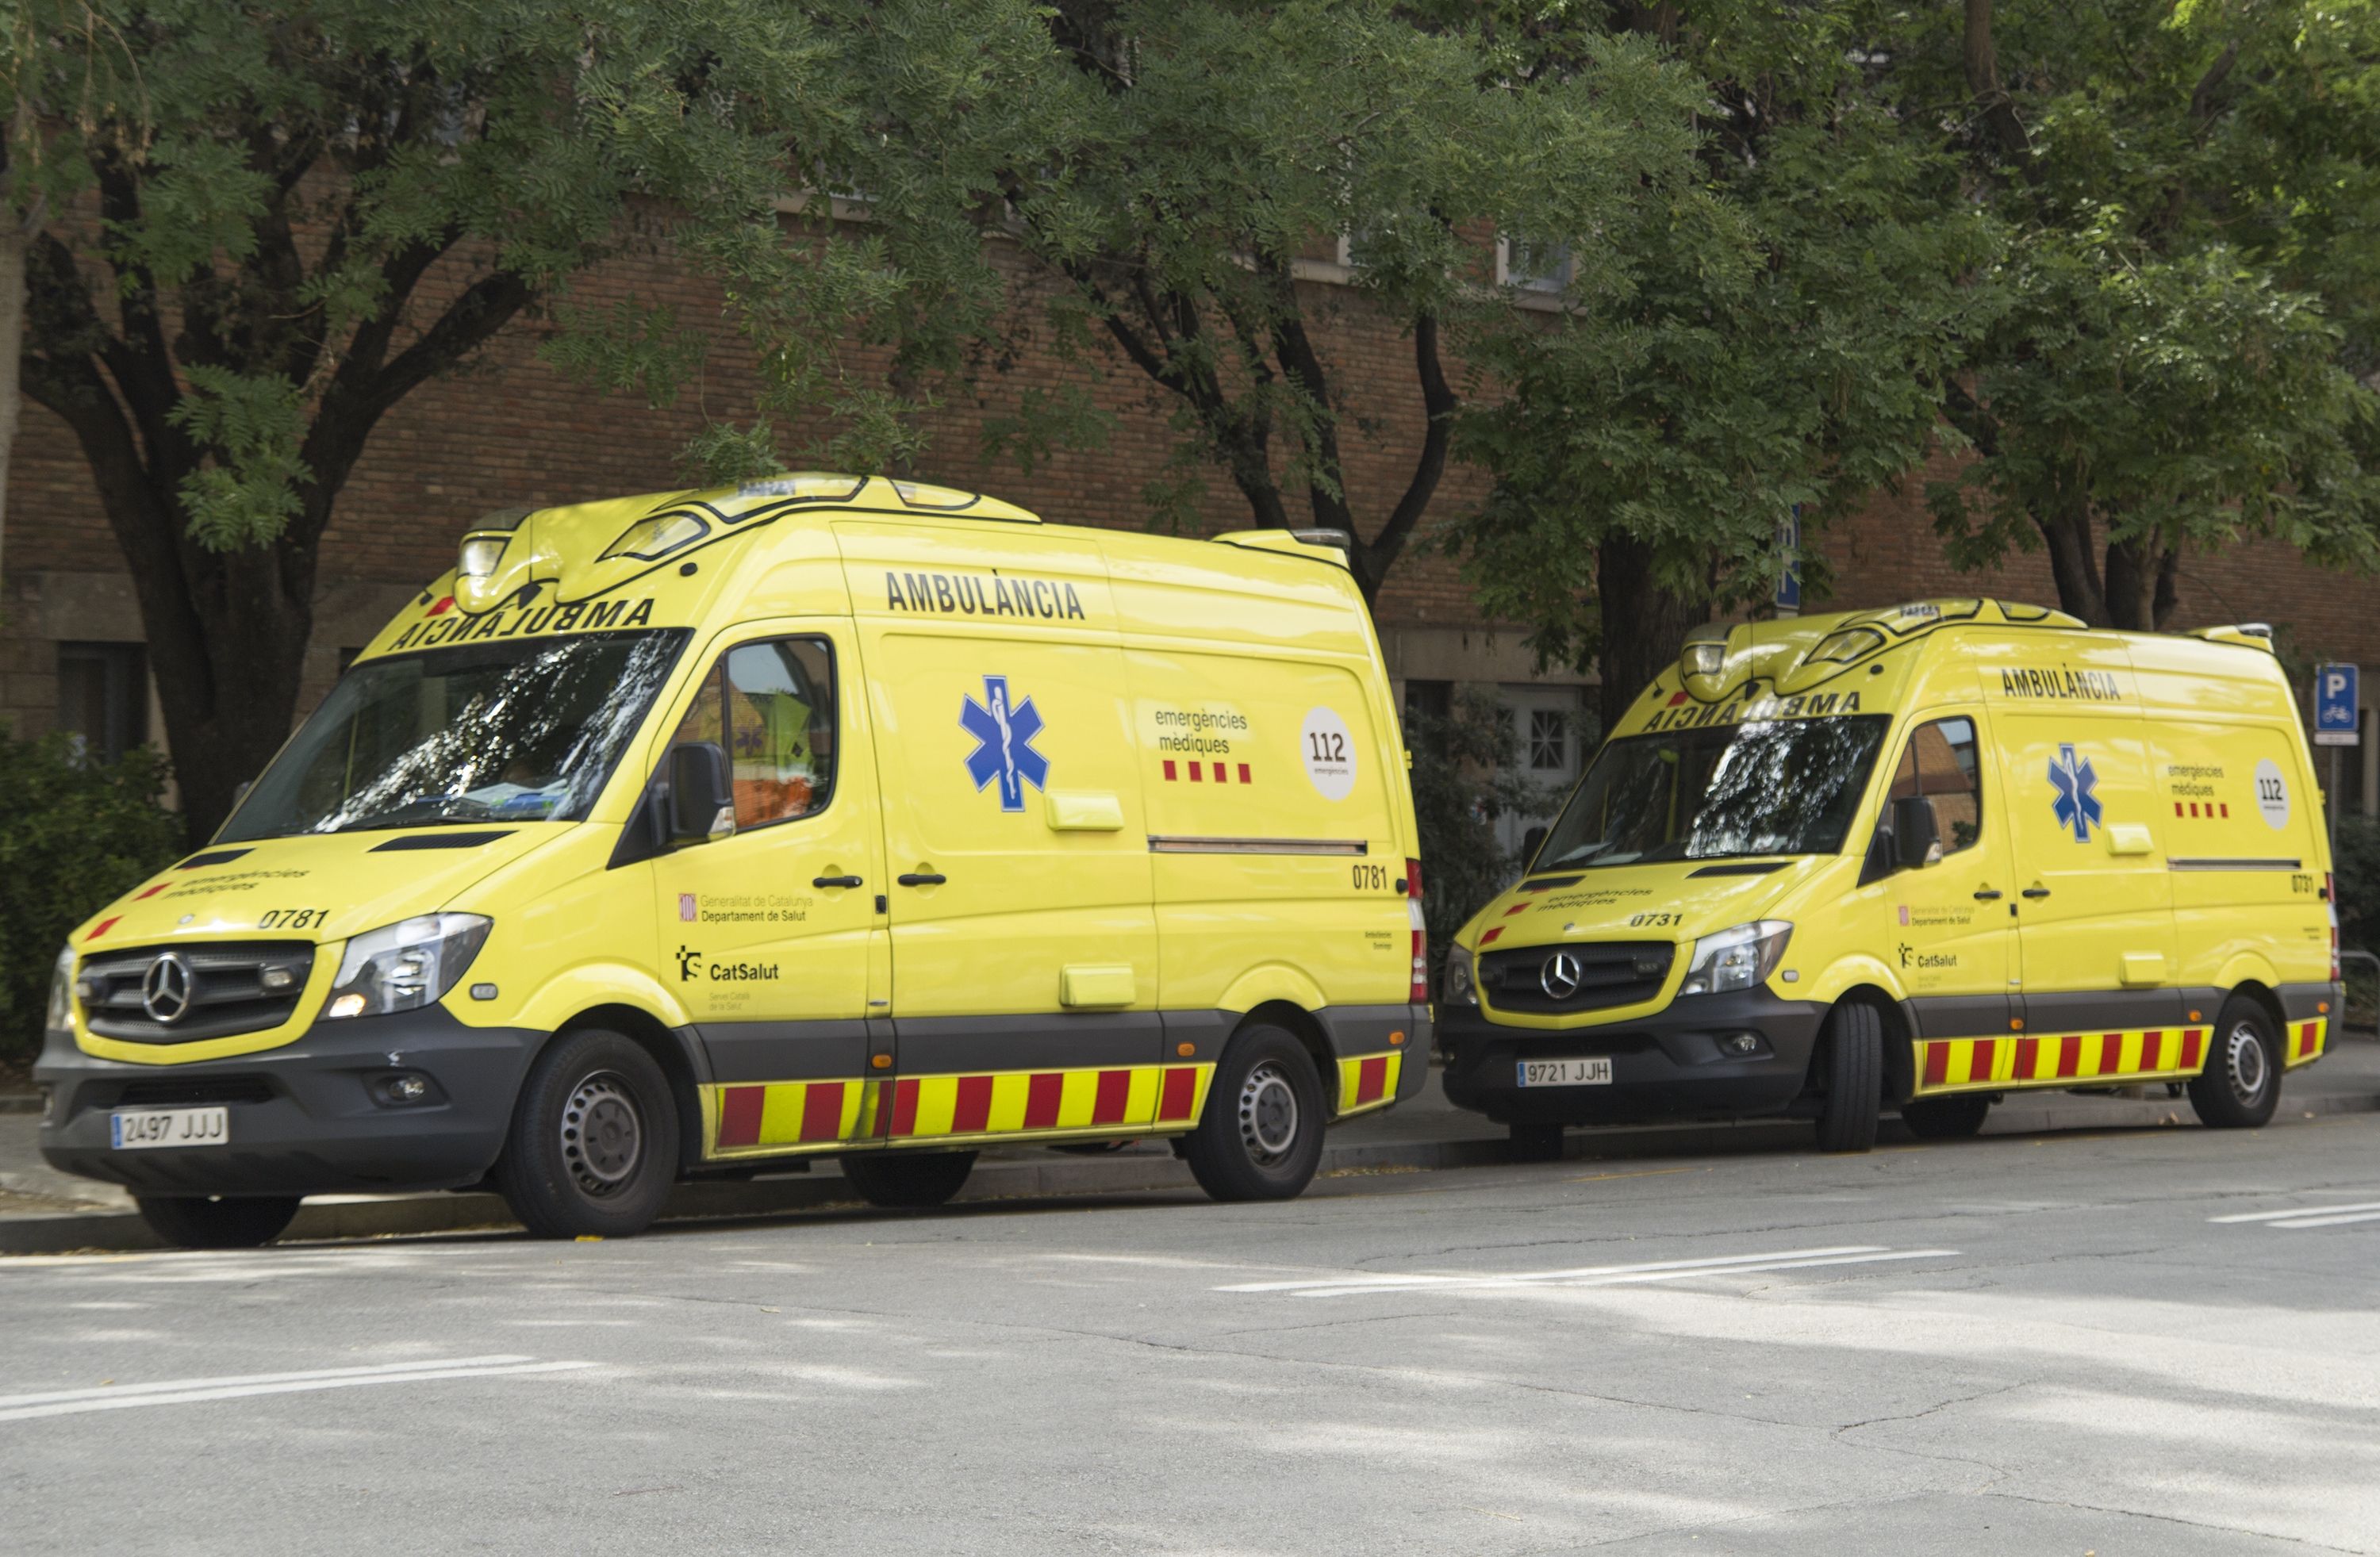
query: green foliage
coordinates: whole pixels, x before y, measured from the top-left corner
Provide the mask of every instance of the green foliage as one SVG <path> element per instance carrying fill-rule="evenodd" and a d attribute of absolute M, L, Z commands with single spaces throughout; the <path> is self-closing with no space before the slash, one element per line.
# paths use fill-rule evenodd
<path fill-rule="evenodd" d="M 2359 815 L 2338 815 L 2333 865 L 2341 946 L 2347 948 L 2380 952 L 2380 818 Z"/>
<path fill-rule="evenodd" d="M 1517 739 L 1509 712 L 1491 694 L 1465 688 L 1443 719 L 1408 709 L 1404 733 L 1412 754 L 1411 778 L 1425 876 L 1424 908 L 1434 984 L 1456 931 L 1512 881 L 1523 863 L 1499 842 L 1496 822 L 1505 815 L 1537 815 L 1549 811 L 1560 797 L 1525 778 L 1518 763 Z"/>
<path fill-rule="evenodd" d="M 1782 565 L 1774 537 L 1798 506 L 1805 533 L 1852 509 L 1925 456 L 1935 437 L 1941 390 L 1974 325 L 1975 302 L 1960 279 L 1993 253 L 1993 231 L 1960 197 L 1954 163 L 1909 139 L 1892 115 L 1861 99 L 1848 54 L 1856 40 L 1833 12 L 1815 6 L 1784 17 L 1711 15 L 1678 42 L 1678 53 L 1714 82 L 1706 177 L 1691 187 L 1644 184 L 1592 231 L 1601 265 L 1572 283 L 1559 314 L 1515 313 L 1484 340 L 1475 359 L 1508 392 L 1463 416 L 1458 447 L 1495 478 L 1487 501 L 1443 534 L 1491 614 L 1529 623 L 1540 658 L 1585 666 L 1602 645 L 1607 590 L 1625 596 L 1652 586 L 1692 603 L 1736 603 L 1765 595 Z M 1650 577 L 1599 578 L 1603 551 L 1618 537 L 1650 553 Z"/>
<path fill-rule="evenodd" d="M 1900 109 L 1913 133 L 1946 140 L 1966 167 L 1965 190 L 2005 234 L 2005 247 L 1971 283 L 1988 323 L 1946 403 L 1975 457 L 1928 497 L 1958 561 L 1982 566 L 2020 549 L 2046 549 L 2064 607 L 2095 624 L 2149 629 L 2168 619 L 2182 558 L 2253 535 L 2277 537 L 2325 563 L 2368 569 L 2380 561 L 2380 406 L 2367 378 L 2380 356 L 2380 261 L 2370 240 L 2380 209 L 2374 158 L 2380 151 L 2380 10 L 2322 0 L 2114 0 L 2086 7 L 2043 3 L 1865 12 L 1872 49 L 1891 60 L 1870 91 Z M 1946 136 L 1936 126 L 1944 102 L 1967 104 Z"/>
<path fill-rule="evenodd" d="M 68 932 L 93 911 L 175 858 L 183 846 L 182 819 L 160 804 L 166 771 L 161 759 L 148 748 L 136 749 L 113 766 L 78 761 L 63 736 L 28 742 L 0 734 L 0 813 L 11 820 L 0 836 L 0 1060 L 29 1060 L 39 1045 L 55 959 Z"/>
<path fill-rule="evenodd" d="M 185 474 L 179 489 L 190 536 L 204 547 L 218 551 L 270 542 L 300 511 L 296 486 L 311 476 L 299 452 L 305 428 L 301 388 L 278 376 L 249 376 L 225 367 L 200 364 L 187 369 L 190 388 L 168 414 L 172 425 L 221 453 L 221 459 Z"/>

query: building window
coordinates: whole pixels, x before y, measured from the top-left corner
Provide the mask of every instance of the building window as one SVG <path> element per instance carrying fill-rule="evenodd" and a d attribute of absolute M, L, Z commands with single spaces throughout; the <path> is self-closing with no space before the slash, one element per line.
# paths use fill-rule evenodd
<path fill-rule="evenodd" d="M 1570 766 L 1568 719 L 1565 712 L 1559 709 L 1530 709 L 1528 730 L 1529 766 L 1534 773 L 1564 773 Z"/>
<path fill-rule="evenodd" d="M 63 642 L 58 645 L 58 705 L 56 729 L 68 735 L 78 754 L 111 764 L 148 740 L 148 694 L 144 646 L 139 644 Z"/>
<path fill-rule="evenodd" d="M 1410 749 L 1421 745 L 1415 730 L 1416 724 L 1421 725 L 1430 740 L 1436 742 L 1440 739 L 1451 718 L 1452 683 L 1447 681 L 1410 680 L 1405 682 L 1403 699 L 1406 744 Z"/>
<path fill-rule="evenodd" d="M 1517 235 L 1499 240 L 1498 256 L 1500 281 L 1523 292 L 1555 296 L 1568 292 L 1575 272 L 1570 244 Z"/>

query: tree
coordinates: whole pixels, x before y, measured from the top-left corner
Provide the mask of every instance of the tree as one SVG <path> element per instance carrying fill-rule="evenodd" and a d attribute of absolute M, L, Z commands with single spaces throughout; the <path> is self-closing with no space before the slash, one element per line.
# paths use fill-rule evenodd
<path fill-rule="evenodd" d="M 2374 169 L 2380 132 L 2373 83 L 2380 56 L 2380 18 L 2371 8 L 2232 0 L 2116 0 L 2092 6 L 1969 0 L 1957 10 L 1877 12 L 1872 46 L 1893 62 L 1878 84 L 1915 133 L 1935 139 L 1947 115 L 1971 191 L 1997 213 L 2010 242 L 1974 281 L 1996 315 L 1946 401 L 1974 457 L 1928 496 L 1955 561 L 1976 566 L 2044 547 L 2063 608 L 2095 625 L 2149 630 L 2169 619 L 2184 559 L 2252 534 L 2278 537 L 2325 562 L 2368 566 L 2380 558 L 2379 406 L 2367 378 L 2375 365 Z"/>
<path fill-rule="evenodd" d="M 1645 187 L 1597 236 L 1618 256 L 1602 284 L 1573 286 L 1558 316 L 1516 315 L 1484 343 L 1481 363 L 1507 392 L 1462 419 L 1462 451 L 1494 477 L 1488 501 L 1446 534 L 1491 613 L 1526 623 L 1540 658 L 1600 668 L 1602 721 L 1609 729 L 1714 605 L 1764 596 L 1779 568 L 1778 528 L 1796 509 L 1815 530 L 1921 460 L 1933 440 L 1939 401 L 1973 307 L 1958 279 L 1989 251 L 1989 229 L 1958 199 L 1953 165 L 1911 142 L 1889 116 L 1864 99 L 1854 42 L 1829 10 L 1710 9 L 1664 30 L 1671 47 L 1709 83 L 1698 187 Z"/>
<path fill-rule="evenodd" d="M 0 16 L 0 537 L 5 537 L 8 471 L 21 415 L 19 360 L 24 338 L 27 253 L 53 211 L 66 204 L 88 180 L 83 141 L 97 132 L 103 116 L 118 130 L 117 154 L 129 160 L 140 155 L 138 83 L 122 78 L 127 57 L 115 37 L 114 8 L 99 0 L 10 0 Z"/>
<path fill-rule="evenodd" d="M 1354 571 L 1368 599 L 1375 597 L 1443 480 L 1464 388 L 1463 344 L 1502 309 L 1488 273 L 1493 231 L 1589 232 L 1645 181 L 1670 184 L 1690 168 L 1692 82 L 1641 40 L 1608 36 L 1565 77 L 1531 79 L 1511 74 L 1508 55 L 1481 30 L 1378 1 L 1062 0 L 1050 13 L 1050 47 L 1035 90 L 1051 108 L 1048 139 L 999 172 L 1000 220 L 1043 281 L 1055 287 L 1040 326 L 1061 354 L 1120 362 L 1144 380 L 1182 437 L 1180 458 L 1147 489 L 1160 516 L 1186 513 L 1203 489 L 1202 468 L 1226 474 L 1259 526 L 1320 525 L 1354 536 Z M 1336 356 L 1330 338 L 1339 304 L 1302 278 L 1312 260 L 1335 262 L 1342 235 L 1365 317 L 1402 330 L 1412 368 L 1396 383 L 1423 415 L 1392 490 L 1361 490 L 1349 470 L 1360 441 L 1392 442 L 1352 406 L 1356 368 Z"/>
<path fill-rule="evenodd" d="M 779 317 L 803 322 L 775 347 L 790 361 L 886 288 L 872 250 L 784 232 L 776 203 L 867 138 L 842 83 L 889 67 L 845 7 L 743 0 L 583 0 L 558 6 L 533 0 L 285 0 L 280 4 L 158 0 L 123 6 L 104 42 L 123 50 L 141 86 L 143 156 L 131 156 L 124 106 L 100 103 L 93 133 L 73 141 L 93 198 L 50 211 L 30 249 L 24 389 L 74 432 L 136 587 L 192 833 L 203 838 L 290 729 L 312 610 L 321 537 L 375 426 L 408 393 L 461 366 L 514 322 L 547 311 L 579 328 L 580 357 L 629 382 L 653 375 L 674 344 L 650 312 L 600 316 L 570 307 L 571 282 L 631 242 L 668 247 L 741 288 L 767 287 Z M 870 12 L 965 32 L 985 9 L 918 3 Z M 815 367 L 788 377 L 832 411 L 864 390 Z M 97 43 L 58 35 L 61 77 Z"/>

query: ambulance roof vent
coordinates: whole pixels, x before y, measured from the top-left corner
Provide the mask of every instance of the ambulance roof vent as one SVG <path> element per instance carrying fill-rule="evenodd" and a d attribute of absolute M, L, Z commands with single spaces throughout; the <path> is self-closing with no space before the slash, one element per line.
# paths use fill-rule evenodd
<path fill-rule="evenodd" d="M 1351 568 L 1354 537 L 1344 530 L 1317 528 L 1298 529 L 1265 528 L 1220 533 L 1209 538 L 1217 542 L 1250 549 L 1259 549 L 1330 562 Z"/>
<path fill-rule="evenodd" d="M 2269 653 L 2275 652 L 2273 629 L 2269 624 L 2262 622 L 2247 622 L 2231 625 L 2219 625 L 2190 630 L 2185 635 L 2206 641 L 2258 648 Z"/>

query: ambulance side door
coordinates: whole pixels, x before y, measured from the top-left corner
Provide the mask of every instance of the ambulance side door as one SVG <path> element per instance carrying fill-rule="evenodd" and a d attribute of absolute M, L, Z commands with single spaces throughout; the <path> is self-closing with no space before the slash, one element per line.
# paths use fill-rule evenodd
<path fill-rule="evenodd" d="M 2131 1076 L 2174 1068 L 2183 1044 L 2171 878 L 2161 842 L 2158 793 L 2151 779 L 2146 725 L 2135 707 L 2062 699 L 1994 708 L 1991 726 L 2009 779 L 2011 838 L 2015 843 L 2025 1032 L 2040 1053 L 2057 1050 L 2033 1079 Z M 2094 684 L 2065 676 L 2062 665 L 2045 686 L 2128 686 L 2129 676 Z"/>
<path fill-rule="evenodd" d="M 734 830 L 680 845 L 650 864 L 662 943 L 662 975 L 693 1017 L 714 1078 L 704 1101 L 706 1155 L 764 1154 L 851 1140 L 865 1134 L 871 1000 L 885 997 L 890 966 L 874 896 L 883 889 L 880 816 L 864 707 L 852 693 L 857 669 L 850 623 L 772 623 L 723 635 L 676 718 L 659 769 L 666 777 L 676 746 L 715 744 L 728 758 Z"/>
<path fill-rule="evenodd" d="M 1919 1039 L 1994 1038 L 2006 1034 L 2015 1012 L 2016 925 L 2009 909 L 2016 886 L 1999 779 L 1985 758 L 1979 709 L 1937 709 L 1919 717 L 1896 754 L 1879 825 L 1888 828 L 1919 804 L 1929 811 L 1941 858 L 1934 864 L 1898 869 L 1885 880 L 1889 915 L 1883 932 L 1917 1022 Z M 1920 1075 L 1921 1084 L 1944 1084 L 1950 1077 Z"/>

